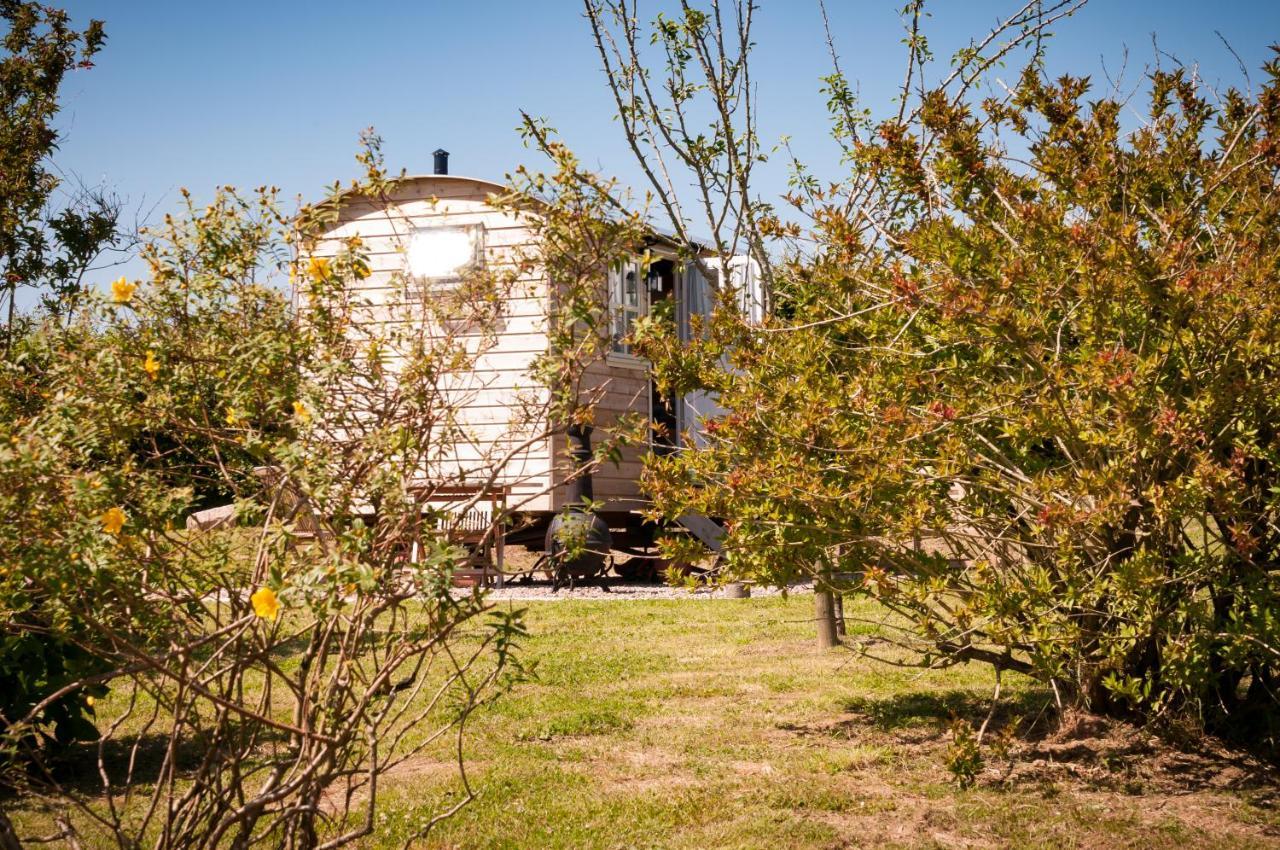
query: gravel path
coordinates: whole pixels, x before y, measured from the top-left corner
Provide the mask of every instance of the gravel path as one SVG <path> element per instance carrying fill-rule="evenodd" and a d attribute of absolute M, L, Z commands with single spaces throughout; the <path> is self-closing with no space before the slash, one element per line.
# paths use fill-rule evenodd
<path fill-rule="evenodd" d="M 624 601 L 664 599 L 699 600 L 725 598 L 727 593 L 722 589 L 701 588 L 691 591 L 658 583 L 624 583 L 611 579 L 608 591 L 603 590 L 598 584 L 580 585 L 571 590 L 563 588 L 553 594 L 550 581 L 538 581 L 528 584 L 511 583 L 501 588 L 491 589 L 487 598 L 493 601 L 528 601 L 535 600 L 550 601 L 591 599 L 596 600 Z M 752 587 L 752 597 L 779 595 L 777 588 Z M 812 584 L 798 584 L 788 588 L 791 593 L 811 592 Z M 459 588 L 460 595 L 470 591 Z"/>

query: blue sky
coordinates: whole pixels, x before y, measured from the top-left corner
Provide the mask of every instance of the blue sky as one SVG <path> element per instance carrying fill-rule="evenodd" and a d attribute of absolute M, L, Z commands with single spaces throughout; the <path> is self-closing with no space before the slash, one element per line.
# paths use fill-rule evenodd
<path fill-rule="evenodd" d="M 135 206 L 161 214 L 175 208 L 179 186 L 204 199 L 220 184 L 280 186 L 285 196 L 319 197 L 323 184 L 355 176 L 354 154 L 360 129 L 373 124 L 384 138 L 389 166 L 429 172 L 434 148 L 449 149 L 452 172 L 497 180 L 519 163 L 538 164 L 515 132 L 520 109 L 548 118 L 587 163 L 631 181 L 639 179 L 618 130 L 580 5 L 575 0 L 366 2 L 111 0 L 76 0 L 64 3 L 79 24 L 94 16 L 105 20 L 108 40 L 93 70 L 75 72 L 66 80 L 59 166 L 91 183 L 104 182 Z M 1236 61 L 1214 33 L 1220 30 L 1254 74 L 1280 33 L 1280 0 L 1094 0 L 1079 16 L 1060 23 L 1050 48 L 1050 69 L 1092 74 L 1101 85 L 1103 63 L 1114 74 L 1127 56 L 1130 85 L 1153 60 L 1152 33 L 1163 50 L 1198 65 L 1207 81 L 1230 85 L 1242 81 Z M 759 0 L 756 61 L 762 136 L 769 143 L 788 133 L 798 153 L 820 169 L 833 167 L 818 79 L 828 68 L 817 0 Z M 865 101 L 876 110 L 886 110 L 902 71 L 900 0 L 827 0 L 846 75 L 859 83 Z M 936 0 L 927 31 L 941 61 L 970 37 L 984 32 L 1015 0 Z M 780 164 L 763 175 L 762 190 L 783 190 L 786 175 Z M 641 4 L 654 12 L 665 4 Z"/>

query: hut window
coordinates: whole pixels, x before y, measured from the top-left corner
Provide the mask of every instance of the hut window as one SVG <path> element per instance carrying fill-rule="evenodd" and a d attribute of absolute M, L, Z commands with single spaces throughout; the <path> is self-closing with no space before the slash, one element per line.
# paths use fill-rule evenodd
<path fill-rule="evenodd" d="M 631 348 L 627 341 L 631 334 L 637 319 L 644 314 L 647 306 L 647 291 L 642 279 L 639 262 L 629 261 L 619 265 L 610 271 L 609 282 L 609 298 L 612 346 L 613 352 L 631 355 Z"/>
<path fill-rule="evenodd" d="M 483 228 L 478 225 L 468 226 L 443 226 L 419 228 L 411 235 L 407 249 L 407 268 L 410 275 L 421 280 L 456 280 L 468 272 L 480 268 L 483 264 Z"/>

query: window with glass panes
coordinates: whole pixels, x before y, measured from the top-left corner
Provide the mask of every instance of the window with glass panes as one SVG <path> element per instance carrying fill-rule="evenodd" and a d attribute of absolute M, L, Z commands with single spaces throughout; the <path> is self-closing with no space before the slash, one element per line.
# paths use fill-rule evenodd
<path fill-rule="evenodd" d="M 631 355 L 630 347 L 627 342 L 636 321 L 644 313 L 646 306 L 646 293 L 639 264 L 635 262 L 626 262 L 611 270 L 609 284 L 609 301 L 611 321 L 612 348 L 614 352 Z"/>

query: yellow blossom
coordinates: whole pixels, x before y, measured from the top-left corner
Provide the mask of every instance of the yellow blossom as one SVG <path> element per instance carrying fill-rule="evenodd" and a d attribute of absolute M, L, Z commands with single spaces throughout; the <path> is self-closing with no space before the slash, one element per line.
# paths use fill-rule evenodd
<path fill-rule="evenodd" d="M 293 408 L 294 416 L 302 423 L 308 423 L 311 419 L 311 413 L 304 403 L 300 401 L 293 401 Z"/>
<path fill-rule="evenodd" d="M 86 703 L 89 707 L 93 707 L 95 703 L 95 699 L 92 695 L 88 695 L 84 698 Z"/>
<path fill-rule="evenodd" d="M 156 379 L 160 370 L 160 363 L 156 359 L 153 351 L 148 349 L 143 366 L 144 370 L 152 380 Z"/>
<path fill-rule="evenodd" d="M 225 421 L 228 426 L 236 426 L 240 420 L 240 416 L 238 411 L 234 407 L 228 406 L 226 410 Z"/>
<path fill-rule="evenodd" d="M 126 521 L 126 516 L 122 509 L 118 507 L 110 507 L 101 517 L 101 522 L 104 531 L 109 534 L 115 535 L 119 534 Z"/>
<path fill-rule="evenodd" d="M 268 587 L 264 586 L 255 591 L 250 598 L 254 611 L 258 617 L 269 620 L 275 620 L 279 610 L 279 601 L 275 593 Z"/>
<path fill-rule="evenodd" d="M 115 303 L 126 304 L 130 302 L 138 284 L 133 282 L 128 281 L 126 277 L 122 276 L 111 283 L 113 300 Z"/>
<path fill-rule="evenodd" d="M 311 277 L 321 280 L 328 278 L 330 273 L 330 263 L 328 259 L 312 257 L 309 261 L 308 266 L 308 272 Z"/>
<path fill-rule="evenodd" d="M 368 278 L 371 274 L 371 270 L 367 263 L 363 261 L 357 261 L 352 264 L 352 273 L 357 280 L 363 280 Z"/>

